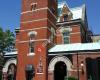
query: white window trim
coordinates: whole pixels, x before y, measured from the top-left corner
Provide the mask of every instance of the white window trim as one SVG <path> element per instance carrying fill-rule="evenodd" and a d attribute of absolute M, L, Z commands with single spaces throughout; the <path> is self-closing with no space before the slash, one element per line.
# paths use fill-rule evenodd
<path fill-rule="evenodd" d="M 32 34 L 36 36 L 37 34 L 37 32 L 36 31 L 32 31 L 28 33 L 28 36 L 32 35 Z"/>
<path fill-rule="evenodd" d="M 35 73 L 38 74 L 45 74 L 43 73 Z"/>
<path fill-rule="evenodd" d="M 28 52 L 27 56 L 34 56 L 36 54 L 33 52 L 31 52 L 30 47 L 29 45 L 29 54 Z M 36 31 L 32 31 L 28 33 L 29 38 L 31 35 L 35 35 L 36 37 L 37 33 Z M 34 40 L 29 40 L 29 44 L 31 42 L 34 42 Z"/>
<path fill-rule="evenodd" d="M 31 7 L 33 5 L 37 5 L 37 3 L 31 3 Z M 37 9 L 33 9 L 30 11 L 37 11 Z"/>
<path fill-rule="evenodd" d="M 28 53 L 27 56 L 34 56 L 36 54 L 34 53 Z"/>

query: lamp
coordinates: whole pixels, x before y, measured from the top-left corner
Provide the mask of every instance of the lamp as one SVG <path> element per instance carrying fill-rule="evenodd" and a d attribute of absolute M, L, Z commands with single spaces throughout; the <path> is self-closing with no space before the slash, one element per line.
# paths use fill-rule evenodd
<path fill-rule="evenodd" d="M 80 65 L 81 65 L 82 74 L 84 74 L 84 64 L 82 60 Z"/>

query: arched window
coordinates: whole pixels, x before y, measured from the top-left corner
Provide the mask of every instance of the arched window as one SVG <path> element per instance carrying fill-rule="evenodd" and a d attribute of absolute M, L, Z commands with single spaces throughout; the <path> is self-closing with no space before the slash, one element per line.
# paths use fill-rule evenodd
<path fill-rule="evenodd" d="M 34 48 L 35 42 L 34 41 L 37 34 L 37 32 L 36 31 L 32 31 L 28 33 L 29 37 L 29 54 L 30 54 L 34 53 Z"/>

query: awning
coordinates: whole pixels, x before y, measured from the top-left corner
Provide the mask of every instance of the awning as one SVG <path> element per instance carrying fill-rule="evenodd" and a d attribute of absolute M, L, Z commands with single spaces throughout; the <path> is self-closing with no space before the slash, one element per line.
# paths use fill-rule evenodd
<path fill-rule="evenodd" d="M 47 52 L 52 53 L 68 53 L 71 52 L 69 53 L 78 52 L 83 52 L 87 51 L 85 52 L 94 51 L 100 51 L 100 42 L 96 42 L 98 43 L 81 43 L 67 44 L 56 45 L 52 48 L 48 50 L 50 51 Z"/>

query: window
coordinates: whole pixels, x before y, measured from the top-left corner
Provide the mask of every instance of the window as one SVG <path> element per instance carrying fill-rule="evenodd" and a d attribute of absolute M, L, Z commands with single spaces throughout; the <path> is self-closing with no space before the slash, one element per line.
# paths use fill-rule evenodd
<path fill-rule="evenodd" d="M 54 42 L 55 32 L 55 30 L 52 26 L 51 28 L 51 32 L 50 41 Z"/>
<path fill-rule="evenodd" d="M 61 34 L 63 34 L 63 43 L 66 44 L 70 43 L 70 32 L 69 31 L 65 31 Z"/>
<path fill-rule="evenodd" d="M 33 41 L 31 42 L 30 40 L 29 45 L 29 51 L 30 53 L 34 53 L 34 42 Z"/>
<path fill-rule="evenodd" d="M 35 76 L 35 69 L 33 65 L 29 64 L 28 65 L 27 64 L 25 68 L 26 76 L 26 80 L 32 80 Z"/>
<path fill-rule="evenodd" d="M 65 37 L 63 38 L 64 40 L 64 44 L 68 44 L 69 42 L 69 37 Z"/>
<path fill-rule="evenodd" d="M 64 15 L 63 20 L 66 21 L 68 20 L 68 15 Z"/>
<path fill-rule="evenodd" d="M 35 35 L 34 34 L 30 34 L 29 39 L 29 53 L 34 53 L 34 43 Z"/>
<path fill-rule="evenodd" d="M 37 32 L 36 31 L 32 31 L 28 33 L 29 37 L 29 54 L 33 54 L 34 52 L 34 46 L 35 42 L 34 41 L 37 34 Z"/>
<path fill-rule="evenodd" d="M 31 11 L 35 10 L 36 8 L 37 3 L 32 3 L 31 6 Z"/>

